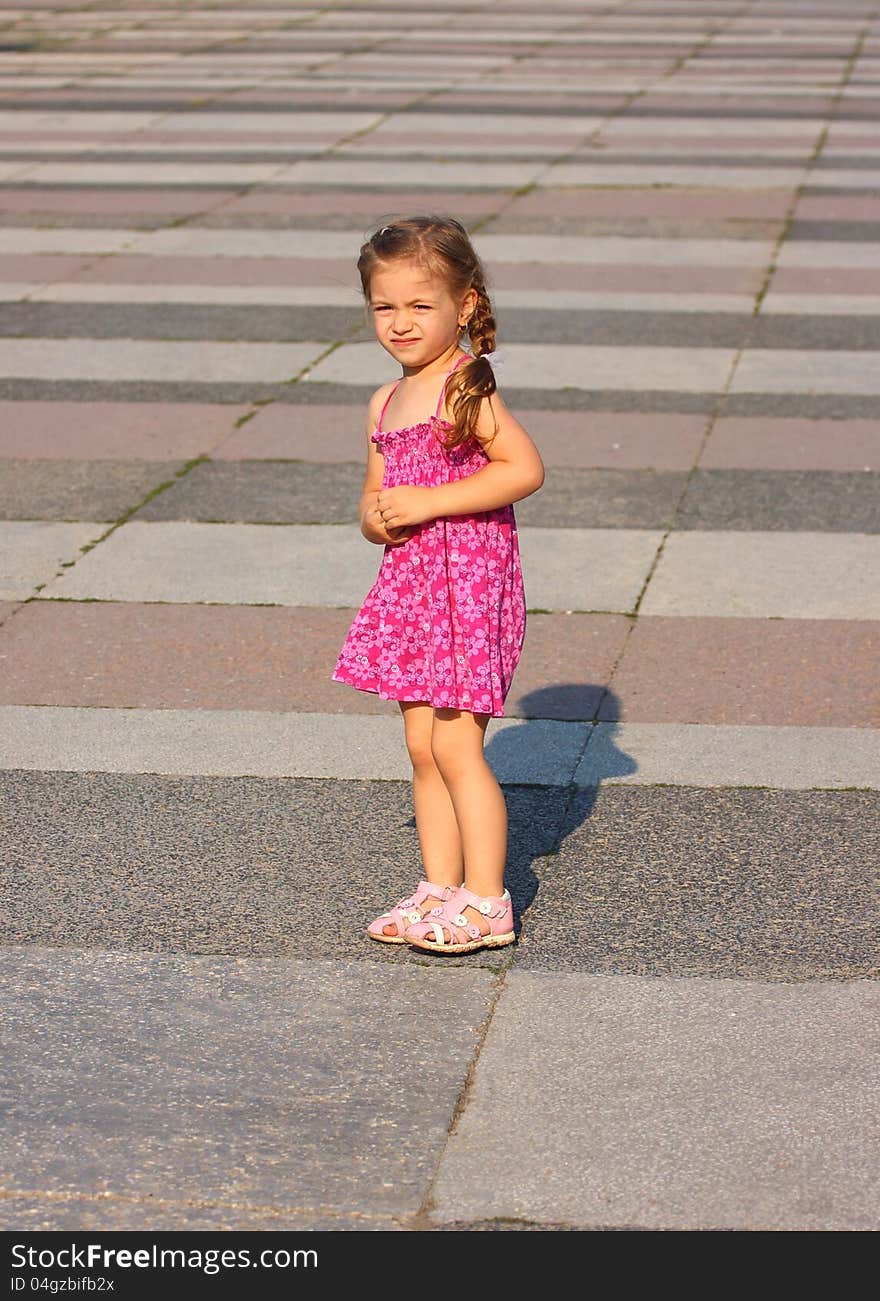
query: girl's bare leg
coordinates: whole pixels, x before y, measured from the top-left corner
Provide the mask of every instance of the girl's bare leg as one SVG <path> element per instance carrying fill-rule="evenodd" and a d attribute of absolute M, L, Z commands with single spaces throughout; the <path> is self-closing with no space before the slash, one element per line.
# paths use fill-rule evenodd
<path fill-rule="evenodd" d="M 413 768 L 413 798 L 417 830 L 426 879 L 440 886 L 458 886 L 462 884 L 464 860 L 460 833 L 452 800 L 432 753 L 433 706 L 419 702 L 399 702 L 403 714 L 407 747 Z"/>
<path fill-rule="evenodd" d="M 461 710 L 435 708 L 431 737 L 431 751 L 449 794 L 460 834 L 464 861 L 466 887 L 481 897 L 502 895 L 507 846 L 507 811 L 503 793 L 483 753 L 484 738 L 490 714 L 475 714 Z M 470 919 L 479 922 L 481 915 L 468 908 L 464 915 L 474 914 Z"/>

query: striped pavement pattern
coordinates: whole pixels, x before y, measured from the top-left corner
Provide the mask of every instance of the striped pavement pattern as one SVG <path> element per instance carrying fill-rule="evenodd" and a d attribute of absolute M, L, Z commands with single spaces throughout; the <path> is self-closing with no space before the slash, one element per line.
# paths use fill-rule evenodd
<path fill-rule="evenodd" d="M 0 779 L 4 792 L 4 969 L 14 1004 L 16 1084 L 6 1228 L 876 1228 L 876 1170 L 865 1135 L 877 1091 L 864 1028 L 876 1004 L 878 799 L 880 784 L 880 144 L 880 6 L 865 0 L 618 0 L 386 3 L 39 3 L 0 7 Z M 499 384 L 546 461 L 544 489 L 517 507 L 529 614 L 526 646 L 503 719 L 490 722 L 486 749 L 510 807 L 509 881 L 522 934 L 516 949 L 444 961 L 362 941 L 362 925 L 410 889 L 420 871 L 399 708 L 329 680 L 336 654 L 380 560 L 357 530 L 365 398 L 394 371 L 365 324 L 353 263 L 366 232 L 397 213 L 440 210 L 464 219 L 487 265 L 501 325 Z M 90 1053 L 65 1077 L 63 1016 L 81 1017 L 84 990 L 95 1019 L 81 1026 Z M 95 1099 L 73 1121 L 57 1098 L 66 1086 Z M 93 1027 L 122 1019 L 129 1039 L 103 1039 Z M 221 1143 L 211 1106 L 235 1112 Z M 540 1145 L 529 1134 L 536 1108 L 547 1118 Z M 180 1116 L 162 1109 L 168 1091 L 182 1090 Z M 34 1048 L 35 1023 L 54 1052 Z"/>

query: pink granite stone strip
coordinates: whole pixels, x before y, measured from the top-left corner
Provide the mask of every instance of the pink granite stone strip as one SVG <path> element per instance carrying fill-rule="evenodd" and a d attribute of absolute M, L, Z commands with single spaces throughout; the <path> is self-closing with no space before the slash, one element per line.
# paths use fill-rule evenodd
<path fill-rule="evenodd" d="M 674 192 L 634 187 L 622 187 L 609 190 L 562 190 L 546 189 L 536 190 L 517 198 L 506 213 L 513 216 L 571 216 L 620 218 L 631 217 L 698 217 L 728 219 L 755 219 L 784 218 L 790 202 L 790 191 L 786 189 L 774 190 L 725 192 L 680 188 Z"/>
<path fill-rule="evenodd" d="M 843 471 L 880 470 L 880 421 L 862 420 L 831 420 L 783 418 L 722 417 L 716 423 L 699 460 L 700 468 L 789 469 Z"/>
<path fill-rule="evenodd" d="M 880 656 L 880 624 L 867 621 L 641 617 L 635 625 L 611 684 L 614 697 L 603 704 L 601 718 L 643 722 L 784 726 L 870 727 L 880 725 L 880 677 L 875 670 Z"/>
<path fill-rule="evenodd" d="M 707 416 L 673 413 L 519 410 L 514 413 L 535 440 L 546 465 L 623 468 L 689 469 L 694 463 L 706 428 Z M 366 461 L 365 413 L 362 405 L 297 405 L 276 403 L 260 409 L 257 415 L 227 437 L 211 454 L 217 460 L 272 459 L 299 459 L 317 463 Z"/>
<path fill-rule="evenodd" d="M 308 217 L 331 214 L 335 217 L 344 212 L 351 228 L 357 228 L 361 222 L 378 222 L 380 218 L 418 212 L 451 212 L 463 217 L 482 217 L 495 212 L 506 202 L 504 192 L 483 193 L 446 191 L 442 192 L 393 190 L 376 193 L 359 191 L 307 192 L 257 189 L 228 203 L 223 211 L 230 216 L 247 213 L 286 214 L 292 217 Z"/>
<path fill-rule="evenodd" d="M 329 674 L 356 611 L 305 607 L 288 608 L 34 601 L 0 628 L 0 652 L 5 670 L 0 678 L 0 704 L 272 710 L 338 713 L 397 713 L 397 705 L 332 681 Z M 626 640 L 630 621 L 623 615 L 534 615 L 529 616 L 528 637 L 509 702 L 509 714 L 527 713 L 543 717 L 591 717 Z M 592 709 L 584 716 L 583 702 L 592 700 Z"/>
<path fill-rule="evenodd" d="M 235 422 L 251 408 L 242 405 L 99 402 L 4 401 L 0 403 L 0 457 L 46 459 L 103 460 L 178 460 L 208 453 L 234 429 Z"/>
<path fill-rule="evenodd" d="M 547 290 L 601 290 L 650 293 L 655 292 L 726 294 L 756 294 L 760 289 L 765 273 L 760 267 L 659 266 L 630 264 L 582 265 L 575 264 L 497 263 L 492 266 L 492 284 L 498 288 L 525 288 Z"/>
<path fill-rule="evenodd" d="M 869 196 L 830 196 L 805 195 L 798 200 L 794 213 L 796 219 L 839 221 L 880 221 L 880 198 Z"/>
<path fill-rule="evenodd" d="M 155 283 L 233 285 L 274 285 L 355 287 L 356 273 L 349 259 L 314 259 L 210 257 L 151 257 L 120 254 L 96 259 L 80 273 L 64 277 L 84 283 Z M 509 263 L 499 262 L 492 264 L 492 283 L 497 288 L 594 289 L 653 292 L 758 293 L 765 273 L 760 267 L 692 267 L 621 264 L 602 264 Z"/>
<path fill-rule="evenodd" d="M 47 283 L 78 278 L 96 259 L 97 255 L 71 255 L 59 254 L 29 255 L 12 254 L 0 256 L 0 282 L 11 283 Z"/>
<path fill-rule="evenodd" d="M 775 272 L 769 289 L 774 293 L 845 294 L 880 294 L 880 270 L 865 268 L 833 268 L 783 267 Z"/>
<path fill-rule="evenodd" d="M 153 283 L 234 285 L 326 285 L 354 287 L 357 272 L 349 259 L 298 259 L 247 257 L 141 256 L 120 254 L 95 260 L 84 274 L 70 277 L 84 283 Z"/>
<path fill-rule="evenodd" d="M 176 216 L 205 212 L 224 203 L 233 196 L 234 192 L 136 189 L 124 190 L 97 188 L 81 191 L 69 189 L 55 190 L 48 188 L 19 189 L 0 189 L 0 211 L 15 212 L 50 212 L 96 214 L 129 213 L 145 213 Z"/>

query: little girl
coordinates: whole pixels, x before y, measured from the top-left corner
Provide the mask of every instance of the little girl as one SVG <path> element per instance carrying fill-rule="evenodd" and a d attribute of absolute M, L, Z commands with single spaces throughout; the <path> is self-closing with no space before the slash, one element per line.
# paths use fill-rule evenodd
<path fill-rule="evenodd" d="M 402 367 L 402 378 L 377 390 L 367 408 L 367 473 L 359 511 L 363 536 L 385 548 L 378 576 L 351 626 L 331 678 L 400 703 L 412 766 L 415 816 L 425 875 L 413 893 L 370 924 L 366 933 L 374 939 L 448 954 L 510 944 L 515 938 L 510 894 L 502 885 L 507 845 L 507 814 L 503 794 L 482 752 L 489 717 L 500 717 L 525 636 L 525 602 L 513 503 L 540 489 L 544 479 L 543 463 L 532 441 L 498 396 L 491 363 L 496 327 L 482 266 L 463 227 L 453 219 L 418 216 L 381 227 L 361 249 L 357 268 L 379 342 Z M 471 352 L 461 345 L 469 335 Z"/>

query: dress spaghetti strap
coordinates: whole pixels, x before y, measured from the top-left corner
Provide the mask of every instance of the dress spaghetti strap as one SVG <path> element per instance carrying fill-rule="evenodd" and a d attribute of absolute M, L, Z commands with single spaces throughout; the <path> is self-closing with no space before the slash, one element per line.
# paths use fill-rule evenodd
<path fill-rule="evenodd" d="M 398 380 L 394 385 L 384 403 L 376 423 L 375 433 L 381 432 L 381 428 L 387 408 L 402 380 Z"/>

